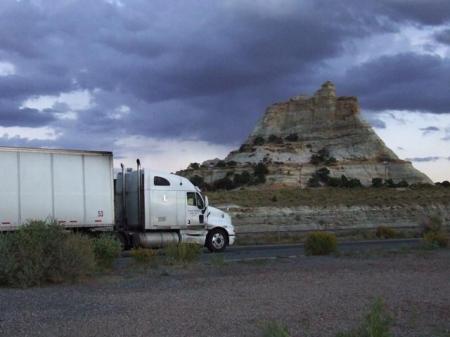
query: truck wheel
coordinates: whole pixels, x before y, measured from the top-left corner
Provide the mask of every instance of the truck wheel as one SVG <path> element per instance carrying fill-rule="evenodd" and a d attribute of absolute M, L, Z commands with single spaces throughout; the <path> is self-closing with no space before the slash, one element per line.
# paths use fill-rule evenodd
<path fill-rule="evenodd" d="M 206 238 L 206 242 L 205 244 L 206 246 L 210 252 L 223 252 L 228 244 L 228 235 L 225 230 L 219 228 L 215 228 L 215 229 L 210 230 Z"/>

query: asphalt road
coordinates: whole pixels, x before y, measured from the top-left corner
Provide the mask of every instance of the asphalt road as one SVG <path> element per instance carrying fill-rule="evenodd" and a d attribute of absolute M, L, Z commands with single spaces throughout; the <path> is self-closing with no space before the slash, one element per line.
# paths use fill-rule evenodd
<path fill-rule="evenodd" d="M 226 251 L 222 253 L 214 253 L 223 256 L 224 260 L 230 262 L 235 261 L 265 259 L 284 258 L 295 257 L 305 255 L 304 250 L 304 244 L 280 244 L 276 245 L 262 245 L 240 246 L 233 246 L 227 247 Z M 338 243 L 338 249 L 340 253 L 355 252 L 366 252 L 372 250 L 396 250 L 406 248 L 412 248 L 417 247 L 421 244 L 421 239 L 390 239 L 388 240 L 352 241 Z M 207 260 L 213 254 L 209 253 L 204 253 L 201 260 Z"/>

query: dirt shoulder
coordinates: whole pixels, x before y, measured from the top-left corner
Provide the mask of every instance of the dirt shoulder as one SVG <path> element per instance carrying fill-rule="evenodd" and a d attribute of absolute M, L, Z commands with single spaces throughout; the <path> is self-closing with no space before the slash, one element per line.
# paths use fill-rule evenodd
<path fill-rule="evenodd" d="M 193 265 L 185 268 L 179 267 L 140 268 L 120 266 L 110 275 L 78 285 L 56 286 L 23 290 L 17 289 L 0 289 L 0 335 L 7 336 L 260 336 L 263 322 L 277 321 L 286 325 L 294 336 L 335 336 L 336 332 L 356 326 L 375 297 L 382 297 L 395 317 L 394 336 L 448 336 L 450 306 L 450 250 L 426 252 L 421 251 L 380 257 L 313 257 L 222 265 L 221 263 Z"/>

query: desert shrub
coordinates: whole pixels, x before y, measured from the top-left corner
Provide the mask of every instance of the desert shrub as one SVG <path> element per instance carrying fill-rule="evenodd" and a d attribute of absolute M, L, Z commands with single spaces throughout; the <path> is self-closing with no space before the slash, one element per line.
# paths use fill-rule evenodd
<path fill-rule="evenodd" d="M 184 264 L 192 262 L 198 260 L 200 256 L 203 248 L 199 245 L 187 243 L 182 243 L 180 244 L 171 244 L 165 247 L 163 251 L 169 262 L 174 263 L 180 263 Z"/>
<path fill-rule="evenodd" d="M 318 165 L 322 163 L 323 161 L 321 157 L 316 154 L 312 154 L 310 159 L 310 163 L 314 165 Z"/>
<path fill-rule="evenodd" d="M 111 269 L 114 262 L 119 256 L 121 252 L 122 248 L 120 243 L 114 236 L 107 234 L 103 234 L 94 239 L 94 251 L 97 264 L 100 268 L 105 269 Z"/>
<path fill-rule="evenodd" d="M 197 186 L 202 189 L 205 183 L 204 180 L 204 178 L 198 175 L 195 175 L 189 179 L 193 185 Z"/>
<path fill-rule="evenodd" d="M 284 326 L 277 322 L 273 321 L 265 324 L 263 328 L 262 336 L 265 337 L 290 337 L 289 331 L 288 331 L 287 327 Z"/>
<path fill-rule="evenodd" d="M 215 165 L 215 167 L 222 168 L 226 167 L 226 162 L 223 160 L 218 160 Z"/>
<path fill-rule="evenodd" d="M 442 220 L 439 216 L 430 216 L 421 223 L 421 231 L 422 235 L 424 235 L 430 232 L 439 232 L 443 231 Z"/>
<path fill-rule="evenodd" d="M 144 248 L 138 247 L 140 248 L 136 248 L 132 249 L 130 253 L 135 262 L 139 263 L 140 264 L 147 264 L 154 261 L 157 255 L 156 251 L 151 249 Z"/>
<path fill-rule="evenodd" d="M 236 186 L 232 183 L 234 182 L 228 177 L 225 177 L 214 182 L 213 186 L 215 189 L 230 190 L 234 188 Z"/>
<path fill-rule="evenodd" d="M 312 176 L 308 181 L 308 186 L 311 187 L 318 187 L 323 185 L 327 185 L 329 181 L 329 177 L 330 171 L 326 168 L 324 167 L 320 169 L 315 171 Z"/>
<path fill-rule="evenodd" d="M 376 230 L 376 235 L 378 238 L 387 239 L 394 238 L 398 236 L 398 234 L 396 230 L 392 228 L 384 226 L 378 226 Z"/>
<path fill-rule="evenodd" d="M 321 148 L 317 153 L 312 155 L 310 161 L 311 164 L 316 165 L 323 164 L 331 166 L 336 164 L 337 162 L 336 158 L 330 156 L 329 150 L 326 148 Z"/>
<path fill-rule="evenodd" d="M 233 183 L 235 187 L 237 187 L 249 184 L 251 181 L 251 176 L 248 171 L 244 171 L 240 174 L 235 174 L 233 178 Z"/>
<path fill-rule="evenodd" d="M 421 230 L 426 247 L 427 246 L 432 248 L 437 247 L 447 247 L 449 242 L 449 238 L 447 233 L 442 223 L 442 219 L 437 216 L 432 216 L 427 219 L 421 224 Z"/>
<path fill-rule="evenodd" d="M 326 158 L 325 165 L 329 166 L 333 166 L 337 164 L 337 162 L 336 158 L 333 157 L 329 157 L 327 160 Z"/>
<path fill-rule="evenodd" d="M 396 187 L 399 187 L 404 188 L 409 186 L 409 183 L 407 181 L 403 180 L 402 180 L 396 184 Z"/>
<path fill-rule="evenodd" d="M 319 187 L 321 186 L 319 178 L 316 176 L 314 175 L 310 178 L 309 179 L 307 183 L 307 186 L 310 187 L 314 188 Z"/>
<path fill-rule="evenodd" d="M 255 183 L 265 183 L 266 179 L 266 175 L 270 172 L 265 164 L 260 162 L 254 168 Z"/>
<path fill-rule="evenodd" d="M 341 332 L 336 335 L 336 337 L 393 337 L 392 333 L 390 332 L 393 321 L 392 316 L 387 312 L 386 308 L 381 298 L 376 299 L 371 308 L 369 313 L 368 313 L 363 322 L 358 328 L 349 332 Z"/>
<path fill-rule="evenodd" d="M 278 144 L 282 144 L 283 143 L 283 139 L 281 137 L 271 134 L 268 138 L 268 143 Z"/>
<path fill-rule="evenodd" d="M 438 231 L 440 232 L 430 232 L 426 233 L 423 237 L 425 242 L 427 246 L 432 247 L 437 247 L 444 248 L 448 246 L 449 242 L 449 238 L 447 233 L 443 231 Z"/>
<path fill-rule="evenodd" d="M 372 187 L 378 188 L 383 186 L 383 179 L 381 178 L 373 178 L 372 181 Z"/>
<path fill-rule="evenodd" d="M 352 179 L 349 179 L 346 185 L 345 186 L 345 187 L 350 188 L 362 187 L 362 184 L 359 179 L 355 178 L 350 178 Z"/>
<path fill-rule="evenodd" d="M 188 167 L 188 169 L 192 169 L 195 170 L 200 168 L 200 164 L 196 162 L 192 162 L 194 163 L 190 163 Z"/>
<path fill-rule="evenodd" d="M 0 284 L 4 285 L 24 287 L 39 285 L 46 283 L 53 283 L 76 280 L 91 274 L 95 267 L 95 261 L 91 239 L 78 234 L 68 233 L 60 226 L 40 221 L 32 221 L 15 232 L 0 235 Z"/>
<path fill-rule="evenodd" d="M 264 144 L 265 142 L 264 138 L 260 136 L 256 136 L 258 137 L 255 137 L 253 141 L 253 145 L 259 146 Z"/>
<path fill-rule="evenodd" d="M 293 133 L 294 134 L 289 134 L 289 135 L 285 137 L 285 141 L 286 140 L 290 142 L 294 142 L 298 141 L 299 138 L 297 134 Z"/>
<path fill-rule="evenodd" d="M 335 234 L 326 232 L 315 232 L 308 234 L 305 243 L 305 253 L 308 255 L 327 255 L 337 250 L 337 242 Z"/>
<path fill-rule="evenodd" d="M 386 186 L 391 188 L 395 188 L 396 186 L 395 182 L 391 179 L 387 179 L 384 184 Z"/>
<path fill-rule="evenodd" d="M 327 185 L 331 187 L 342 187 L 342 179 L 340 178 L 334 177 L 330 177 L 329 176 Z"/>

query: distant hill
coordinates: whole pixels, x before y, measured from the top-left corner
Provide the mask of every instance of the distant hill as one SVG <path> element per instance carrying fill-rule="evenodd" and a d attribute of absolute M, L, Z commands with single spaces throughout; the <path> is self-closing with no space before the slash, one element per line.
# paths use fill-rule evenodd
<path fill-rule="evenodd" d="M 287 101 L 270 105 L 263 116 L 242 146 L 228 155 L 224 160 L 216 159 L 206 161 L 201 164 L 193 163 L 187 169 L 177 173 L 192 179 L 201 186 L 230 189 L 246 185 L 271 185 L 304 187 L 309 186 L 317 186 L 367 185 L 371 185 L 375 177 L 376 183 L 400 184 L 433 183 L 426 175 L 414 168 L 410 162 L 399 159 L 395 153 L 386 146 L 360 114 L 360 108 L 356 97 L 336 97 L 335 85 L 328 81 L 312 96 L 294 96 Z"/>

